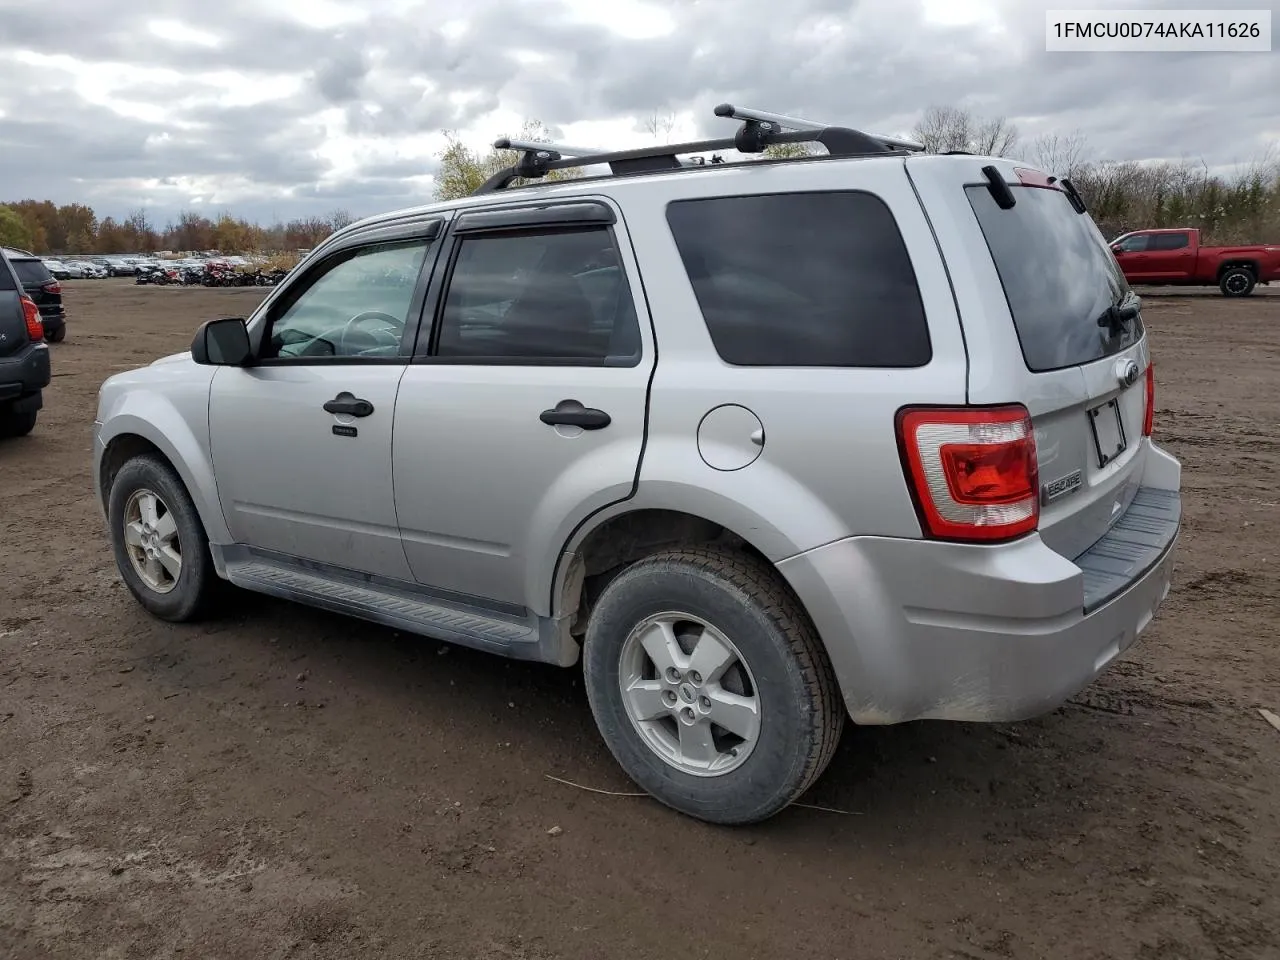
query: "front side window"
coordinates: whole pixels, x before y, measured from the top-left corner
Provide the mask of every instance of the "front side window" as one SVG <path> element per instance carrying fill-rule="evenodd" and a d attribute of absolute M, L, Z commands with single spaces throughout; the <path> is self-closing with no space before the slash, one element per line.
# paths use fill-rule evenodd
<path fill-rule="evenodd" d="M 1149 239 L 1148 235 L 1139 235 L 1126 238 L 1117 245 L 1121 251 L 1127 253 L 1142 252 L 1147 249 Z"/>
<path fill-rule="evenodd" d="M 370 358 L 397 357 L 429 240 L 418 240 L 377 244 L 342 252 L 312 279 L 302 281 L 306 285 L 299 295 L 290 298 L 271 322 L 263 353 L 263 358 L 294 359 Z"/>
<path fill-rule="evenodd" d="M 632 294 L 610 230 L 604 226 L 465 236 L 461 239 L 442 309 L 435 356 L 456 361 L 632 365 L 638 361 L 640 346 L 637 317 Z"/>
<path fill-rule="evenodd" d="M 749 366 L 842 367 L 918 367 L 930 362 L 931 347 L 924 307 L 906 246 L 890 208 L 872 193 L 851 191 L 725 197 L 677 201 L 668 205 L 668 223 L 716 351 L 726 363 Z"/>

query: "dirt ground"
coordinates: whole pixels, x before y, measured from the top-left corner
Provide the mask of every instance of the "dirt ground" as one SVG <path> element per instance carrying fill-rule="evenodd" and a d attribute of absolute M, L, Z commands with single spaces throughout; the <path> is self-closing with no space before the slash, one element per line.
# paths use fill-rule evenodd
<path fill-rule="evenodd" d="M 549 777 L 607 790 L 634 791 L 599 741 L 576 672 L 503 660 L 249 595 L 225 617 L 199 626 L 169 627 L 146 616 L 118 582 L 90 486 L 90 426 L 103 377 L 186 347 L 198 320 L 248 312 L 258 291 L 139 288 L 126 281 L 68 282 L 69 340 L 54 347 L 54 380 L 35 434 L 0 448 L 0 958 L 37 958 L 638 958 L 1038 958 L 1172 960 L 1280 957 L 1280 735 L 1257 712 L 1280 705 L 1280 290 L 1233 302 L 1214 295 L 1148 297 L 1145 310 L 1158 369 L 1157 437 L 1183 459 L 1186 526 L 1173 593 L 1145 639 L 1079 699 L 1049 717 L 1016 725 L 919 724 L 849 730 L 835 762 L 805 801 L 845 813 L 793 807 L 761 827 L 721 830 L 680 816 L 647 799 L 586 793 Z"/>

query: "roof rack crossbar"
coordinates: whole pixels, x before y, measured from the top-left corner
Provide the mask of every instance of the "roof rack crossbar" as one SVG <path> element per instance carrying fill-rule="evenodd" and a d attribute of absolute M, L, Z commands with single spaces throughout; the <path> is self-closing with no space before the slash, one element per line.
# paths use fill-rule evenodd
<path fill-rule="evenodd" d="M 830 125 L 801 118 L 777 114 L 745 107 L 740 108 L 728 103 L 717 105 L 714 112 L 717 116 L 744 121 L 744 124 L 758 124 L 762 126 L 770 126 L 798 131 L 820 131 Z M 923 151 L 925 145 L 901 138 L 870 134 L 865 135 L 878 141 L 888 148 L 912 151 Z"/>
<path fill-rule="evenodd" d="M 715 108 L 716 116 L 743 121 L 735 137 L 655 146 L 619 151 L 598 150 L 555 143 L 501 138 L 493 143 L 496 149 L 518 151 L 519 157 L 515 164 L 493 175 L 473 192 L 478 195 L 506 189 L 517 179 L 541 179 L 554 170 L 609 164 L 611 175 L 617 176 L 664 170 L 677 170 L 700 165 L 679 156 L 735 149 L 743 153 L 762 153 L 771 145 L 790 143 L 821 143 L 832 156 L 852 157 L 924 149 L 921 145 L 897 138 L 874 136 L 852 129 L 826 125 L 807 120 L 722 104 Z M 722 162 L 720 158 L 713 157 L 711 163 Z"/>

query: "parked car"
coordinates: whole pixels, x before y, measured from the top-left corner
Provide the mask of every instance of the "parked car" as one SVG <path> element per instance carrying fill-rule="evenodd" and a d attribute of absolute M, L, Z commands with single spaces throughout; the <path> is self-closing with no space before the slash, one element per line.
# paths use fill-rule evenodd
<path fill-rule="evenodd" d="M 1112 248 L 1127 280 L 1132 283 L 1156 286 L 1219 286 L 1224 296 L 1237 297 L 1250 295 L 1258 283 L 1266 284 L 1280 280 L 1280 245 L 1209 247 L 1201 245 L 1199 228 L 1172 228 L 1134 231 L 1112 240 Z"/>
<path fill-rule="evenodd" d="M 54 278 L 61 280 L 68 279 L 73 275 L 69 265 L 60 260 L 46 257 L 41 259 L 47 269 Z"/>
<path fill-rule="evenodd" d="M 42 322 L 44 338 L 50 342 L 62 342 L 66 336 L 66 316 L 62 298 L 62 289 L 60 283 L 49 271 L 44 261 L 27 251 L 5 248 L 4 252 L 25 291 L 38 307 Z"/>
<path fill-rule="evenodd" d="M 51 371 L 48 348 L 45 343 L 39 308 L 24 291 L 22 281 L 11 265 L 5 249 L 0 247 L 0 439 L 24 436 L 34 429 L 43 401 L 43 389 L 50 383 Z"/>
<path fill-rule="evenodd" d="M 518 168 L 499 173 L 474 196 L 364 220 L 330 236 L 246 319 L 209 320 L 185 352 L 109 378 L 101 387 L 92 443 L 95 485 L 120 574 L 137 601 L 157 617 L 182 622 L 208 609 L 221 581 L 516 658 L 580 667 L 599 733 L 623 769 L 649 793 L 682 812 L 721 824 L 762 820 L 798 798 L 830 762 L 847 715 L 863 725 L 919 720 L 1010 721 L 1048 712 L 1088 684 L 1136 640 L 1167 594 L 1181 514 L 1179 462 L 1153 442 L 1154 380 L 1140 306 L 1072 185 L 1003 159 L 920 155 L 850 129 L 814 132 L 835 156 L 680 167 L 680 145 L 558 164 L 610 164 L 618 175 L 508 188 Z M 700 150 L 767 143 L 747 113 L 738 137 Z M 518 175 L 541 172 L 554 144 L 526 151 Z"/>

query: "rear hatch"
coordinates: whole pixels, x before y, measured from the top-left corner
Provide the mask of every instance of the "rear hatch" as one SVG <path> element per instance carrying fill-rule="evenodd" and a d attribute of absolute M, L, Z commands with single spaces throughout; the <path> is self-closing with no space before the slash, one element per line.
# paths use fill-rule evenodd
<path fill-rule="evenodd" d="M 970 348 L 970 403 L 1021 402 L 1031 413 L 1037 447 L 1041 510 L 1039 533 L 1045 544 L 1068 558 L 1076 558 L 1103 537 L 1125 512 L 1140 487 L 1147 445 L 1144 441 L 1149 353 L 1138 298 L 1133 294 L 1102 235 L 1076 197 L 1039 172 L 1000 163 L 993 172 L 1009 187 L 1006 195 L 982 174 L 959 184 L 971 213 L 971 254 L 985 290 L 977 317 L 966 310 L 963 319 Z M 972 252 L 985 247 L 991 257 L 985 266 Z"/>
<path fill-rule="evenodd" d="M 58 317 L 64 313 L 61 286 L 41 260 L 34 258 L 10 258 L 10 262 L 18 276 L 26 292 L 39 307 L 42 317 Z"/>
<path fill-rule="evenodd" d="M 11 356 L 29 344 L 29 339 L 21 299 L 22 291 L 14 275 L 8 267 L 4 258 L 0 256 L 0 358 Z"/>

